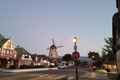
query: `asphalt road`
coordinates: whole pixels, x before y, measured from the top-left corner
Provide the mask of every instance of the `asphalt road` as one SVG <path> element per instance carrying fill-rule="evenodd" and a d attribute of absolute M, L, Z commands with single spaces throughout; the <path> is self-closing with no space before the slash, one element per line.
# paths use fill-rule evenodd
<path fill-rule="evenodd" d="M 0 80 L 54 80 L 61 77 L 66 77 L 64 76 L 69 77 L 73 77 L 74 79 L 75 73 L 75 68 L 74 67 L 70 67 L 70 68 L 63 69 L 53 70 L 44 71 L 34 72 L 26 72 L 16 73 L 12 73 L 0 72 Z M 92 73 L 90 72 L 88 68 L 83 67 L 79 67 L 79 76 L 80 80 L 82 79 L 83 80 L 92 80 L 90 78 Z M 98 76 L 94 79 L 97 80 L 109 80 L 105 78 L 107 78 L 106 75 L 100 74 L 102 75 L 96 75 Z"/>

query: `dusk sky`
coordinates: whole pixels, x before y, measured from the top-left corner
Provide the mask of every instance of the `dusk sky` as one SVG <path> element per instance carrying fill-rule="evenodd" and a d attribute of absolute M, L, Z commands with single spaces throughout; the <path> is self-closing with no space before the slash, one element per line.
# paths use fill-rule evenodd
<path fill-rule="evenodd" d="M 80 42 L 76 45 L 78 45 L 78 52 L 79 50 L 81 56 L 87 56 L 88 52 L 91 51 L 96 51 L 100 52 L 102 47 L 104 46 L 104 38 L 111 36 L 112 32 L 112 17 L 113 15 L 116 11 L 115 0 L 0 0 L 0 33 L 4 35 L 5 37 L 10 38 L 14 41 L 16 45 L 19 45 L 23 47 L 32 53 L 35 53 L 44 54 L 48 55 L 48 51 L 45 49 L 48 48 L 51 43 L 51 39 L 54 38 L 57 46 L 65 46 L 62 48 L 58 49 L 59 53 L 59 55 L 63 55 L 66 53 L 72 53 L 73 51 L 73 44 L 72 40 L 74 36 L 78 36 L 80 38 Z"/>

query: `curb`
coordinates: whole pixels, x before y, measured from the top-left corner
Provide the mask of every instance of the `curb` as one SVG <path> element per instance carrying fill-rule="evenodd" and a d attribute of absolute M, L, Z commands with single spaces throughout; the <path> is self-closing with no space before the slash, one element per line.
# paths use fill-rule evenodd
<path fill-rule="evenodd" d="M 8 72 L 12 73 L 25 72 L 36 72 L 49 70 L 59 70 L 56 68 L 39 68 L 35 69 L 0 69 L 1 72 Z"/>

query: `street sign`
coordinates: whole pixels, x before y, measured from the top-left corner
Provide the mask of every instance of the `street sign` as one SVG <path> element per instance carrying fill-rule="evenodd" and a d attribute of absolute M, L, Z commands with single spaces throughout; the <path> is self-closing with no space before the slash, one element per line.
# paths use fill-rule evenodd
<path fill-rule="evenodd" d="M 79 52 L 76 51 L 72 53 L 72 57 L 74 61 L 80 60 L 80 56 Z"/>

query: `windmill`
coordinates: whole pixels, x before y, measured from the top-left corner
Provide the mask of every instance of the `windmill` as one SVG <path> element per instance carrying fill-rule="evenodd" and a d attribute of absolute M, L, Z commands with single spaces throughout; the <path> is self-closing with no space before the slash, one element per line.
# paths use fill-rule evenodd
<path fill-rule="evenodd" d="M 52 45 L 48 48 L 46 49 L 49 50 L 49 57 L 52 58 L 57 58 L 55 59 L 59 58 L 58 52 L 57 49 L 62 47 L 64 46 L 56 46 L 55 43 L 54 39 L 52 39 Z"/>

